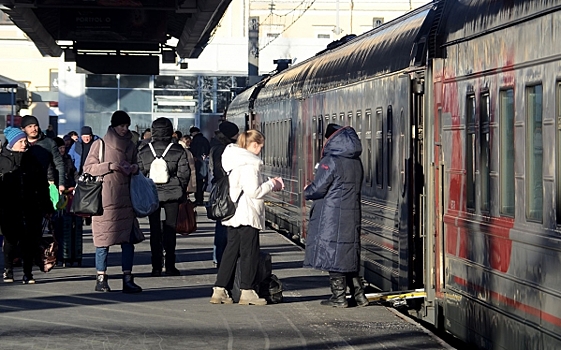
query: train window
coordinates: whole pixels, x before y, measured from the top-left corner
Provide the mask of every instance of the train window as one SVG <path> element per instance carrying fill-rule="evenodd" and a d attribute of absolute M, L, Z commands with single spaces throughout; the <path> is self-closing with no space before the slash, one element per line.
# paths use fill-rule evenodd
<path fill-rule="evenodd" d="M 466 176 L 467 198 L 467 209 L 471 210 L 475 210 L 475 177 L 476 168 L 475 164 L 476 140 L 476 123 L 475 125 L 476 109 L 475 96 L 471 95 L 467 96 L 466 105 Z"/>
<path fill-rule="evenodd" d="M 481 199 L 480 208 L 482 212 L 489 212 L 490 193 L 489 189 L 490 183 L 490 170 L 489 166 L 490 158 L 489 140 L 490 136 L 490 102 L 489 93 L 487 92 L 480 95 L 480 109 L 479 136 L 480 156 L 479 163 L 480 185 L 480 201 Z"/>
<path fill-rule="evenodd" d="M 366 130 L 365 134 L 366 150 L 367 151 L 362 154 L 366 153 L 365 160 L 362 165 L 365 166 L 365 181 L 367 186 L 372 186 L 372 129 L 371 110 L 367 109 L 365 112 L 366 124 L 365 126 Z"/>
<path fill-rule="evenodd" d="M 332 116 L 332 120 L 334 124 L 335 123 L 337 124 L 337 114 L 334 113 Z M 344 122 L 343 124 L 341 120 L 341 123 L 338 123 L 339 124 L 343 126 L 344 126 Z"/>
<path fill-rule="evenodd" d="M 317 127 L 316 116 L 312 117 L 312 136 L 311 134 L 312 142 L 312 146 L 311 144 L 312 150 L 311 149 L 312 157 L 312 163 L 315 167 L 315 165 L 318 161 L 316 158 L 316 154 L 317 154 L 316 150 L 317 144 Z"/>
<path fill-rule="evenodd" d="M 561 226 L 561 147 L 561 86 L 561 82 L 557 82 L 557 92 L 556 90 L 557 97 L 556 105 L 557 107 L 557 120 L 556 143 L 556 169 L 557 173 L 556 186 L 556 194 L 555 198 L 556 202 L 556 216 L 557 224 Z"/>
<path fill-rule="evenodd" d="M 376 183 L 377 187 L 382 188 L 383 186 L 383 140 L 383 108 L 377 108 L 376 113 L 376 126 L 375 130 L 376 136 L 375 136 L 377 148 L 376 153 Z"/>
<path fill-rule="evenodd" d="M 391 192 L 392 184 L 392 172 L 391 172 L 393 164 L 392 165 L 393 157 L 393 143 L 392 139 L 393 133 L 393 109 L 390 104 L 387 109 L 386 139 L 387 140 L 386 147 L 387 151 L 386 170 L 386 175 L 388 188 Z"/>
<path fill-rule="evenodd" d="M 542 222 L 543 202 L 543 152 L 542 129 L 542 113 L 543 89 L 542 85 L 527 87 L 526 92 L 527 109 L 526 112 L 526 123 L 527 127 L 526 134 L 526 204 L 527 207 L 526 212 L 527 219 L 533 221 Z"/>
<path fill-rule="evenodd" d="M 356 120 L 353 119 L 353 113 L 352 111 L 347 113 L 347 118 L 349 122 L 349 126 L 354 127 L 356 132 Z"/>
<path fill-rule="evenodd" d="M 314 165 L 320 161 L 323 144 L 323 137 L 324 133 L 323 132 L 324 128 L 323 123 L 323 119 L 319 116 L 317 122 L 318 122 L 316 132 L 318 136 L 316 140 L 316 153 Z"/>
<path fill-rule="evenodd" d="M 360 140 L 362 140 L 362 120 L 361 111 L 357 111 L 356 115 L 355 130 Z M 350 115 L 352 115 L 352 112 L 349 112 Z"/>
<path fill-rule="evenodd" d="M 500 110 L 499 108 L 500 118 L 499 122 L 500 124 L 500 141 L 499 154 L 500 166 L 499 170 L 500 174 L 500 214 L 514 217 L 515 211 L 515 191 L 514 162 L 515 158 L 514 129 L 514 93 L 513 89 L 508 89 L 500 92 Z"/>
<path fill-rule="evenodd" d="M 407 190 L 406 183 L 406 166 L 407 158 L 409 154 L 407 153 L 406 136 L 407 129 L 406 124 L 406 120 L 403 107 L 400 112 L 399 121 L 399 145 L 400 153 L 399 157 L 400 169 L 399 168 L 400 173 L 400 177 L 402 193 L 401 194 L 404 198 Z"/>
<path fill-rule="evenodd" d="M 346 122 L 345 119 L 345 115 L 344 113 L 340 113 L 339 117 L 341 122 L 340 125 L 345 126 L 352 126 L 351 121 L 349 118 Z"/>

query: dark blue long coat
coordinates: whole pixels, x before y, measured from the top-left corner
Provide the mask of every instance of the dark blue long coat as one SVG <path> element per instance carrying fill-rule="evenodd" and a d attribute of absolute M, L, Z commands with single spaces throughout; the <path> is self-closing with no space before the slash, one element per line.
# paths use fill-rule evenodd
<path fill-rule="evenodd" d="M 313 201 L 306 240 L 306 246 L 304 266 L 327 271 L 346 273 L 359 271 L 360 249 L 360 233 L 361 213 L 360 194 L 363 175 L 363 169 L 360 157 L 362 150 L 360 141 L 354 129 L 350 127 L 344 127 L 333 134 L 324 145 L 323 154 L 318 167 L 314 181 L 304 190 L 305 198 Z"/>

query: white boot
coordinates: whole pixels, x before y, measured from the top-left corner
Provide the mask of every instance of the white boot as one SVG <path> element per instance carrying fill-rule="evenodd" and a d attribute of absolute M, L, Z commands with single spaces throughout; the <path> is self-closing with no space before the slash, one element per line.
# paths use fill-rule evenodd
<path fill-rule="evenodd" d="M 267 301 L 263 298 L 259 298 L 258 294 L 252 289 L 247 290 L 242 288 L 239 303 L 241 305 L 266 305 Z"/>
<path fill-rule="evenodd" d="M 213 294 L 210 300 L 210 303 L 217 304 L 223 304 L 221 303 L 228 304 L 232 304 L 233 302 L 232 298 L 230 297 L 229 297 L 228 293 L 225 288 L 221 287 L 213 287 Z"/>

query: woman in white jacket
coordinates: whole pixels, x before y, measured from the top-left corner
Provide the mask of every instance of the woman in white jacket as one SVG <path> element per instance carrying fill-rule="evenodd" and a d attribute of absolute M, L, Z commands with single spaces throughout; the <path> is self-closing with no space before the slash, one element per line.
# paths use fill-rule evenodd
<path fill-rule="evenodd" d="M 228 240 L 218 272 L 213 294 L 210 301 L 212 304 L 233 303 L 226 288 L 231 287 L 238 257 L 240 261 L 240 268 L 241 272 L 240 285 L 241 293 L 239 304 L 246 305 L 266 305 L 266 300 L 258 297 L 254 289 L 253 282 L 257 272 L 259 253 L 259 231 L 265 227 L 264 196 L 271 191 L 279 191 L 282 187 L 282 180 L 276 178 L 263 182 L 261 173 L 262 161 L 258 156 L 264 144 L 265 138 L 263 134 L 256 130 L 249 130 L 240 134 L 236 144 L 229 144 L 225 149 L 222 155 L 222 167 L 226 173 L 230 172 L 229 178 L 230 188 L 230 196 L 234 202 L 239 198 L 237 209 L 233 217 L 222 222 L 228 229 Z"/>

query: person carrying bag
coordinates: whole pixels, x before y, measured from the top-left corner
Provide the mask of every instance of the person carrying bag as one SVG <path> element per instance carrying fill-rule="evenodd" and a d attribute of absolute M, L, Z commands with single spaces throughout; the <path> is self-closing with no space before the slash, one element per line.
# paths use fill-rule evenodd
<path fill-rule="evenodd" d="M 172 276 L 179 276 L 180 272 L 175 266 L 176 226 L 179 208 L 179 204 L 184 201 L 187 187 L 190 176 L 190 170 L 185 152 L 182 146 L 172 142 L 173 126 L 170 120 L 166 118 L 158 118 L 152 122 L 152 141 L 141 148 L 138 157 L 138 164 L 141 173 L 150 178 L 155 179 L 159 202 L 159 208 L 149 215 L 152 271 L 151 275 L 155 277 L 161 276 L 165 266 L 165 275 Z M 162 230 L 161 209 L 165 210 L 165 219 Z M 165 249 L 165 264 L 162 263 Z"/>
<path fill-rule="evenodd" d="M 77 181 L 71 208 L 71 213 L 80 216 L 88 217 L 91 216 L 98 216 L 103 214 L 102 196 L 103 176 L 94 176 L 86 172 L 84 172 Z M 105 147 L 103 139 L 99 138 L 97 142 L 99 143 L 99 151 L 98 158 L 101 164 L 104 162 L 104 151 Z"/>

